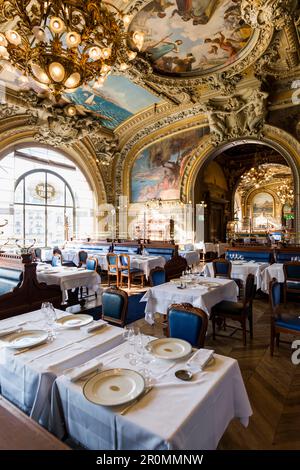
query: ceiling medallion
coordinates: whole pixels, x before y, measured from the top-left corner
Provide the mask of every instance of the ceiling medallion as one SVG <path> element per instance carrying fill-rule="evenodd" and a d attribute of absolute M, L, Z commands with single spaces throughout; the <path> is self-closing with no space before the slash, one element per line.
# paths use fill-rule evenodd
<path fill-rule="evenodd" d="M 101 0 L 22 0 L 0 0 L 0 59 L 7 61 L 23 72 L 25 76 L 34 78 L 41 88 L 46 89 L 58 99 L 62 93 L 71 93 L 81 85 L 93 82 L 93 86 L 101 86 L 111 71 L 124 70 L 129 67 L 129 62 L 136 57 L 137 51 L 143 46 L 143 34 L 137 31 L 126 32 L 131 18 L 112 4 Z M 129 37 L 132 48 L 128 47 Z"/>

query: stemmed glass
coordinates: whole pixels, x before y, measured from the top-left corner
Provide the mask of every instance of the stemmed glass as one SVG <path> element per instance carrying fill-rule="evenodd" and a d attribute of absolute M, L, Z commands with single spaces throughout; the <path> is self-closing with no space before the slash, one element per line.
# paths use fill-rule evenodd
<path fill-rule="evenodd" d="M 48 302 L 43 302 L 41 308 L 42 312 L 46 321 L 46 323 L 48 331 L 48 337 L 50 341 L 54 340 L 56 336 L 55 327 L 55 323 L 57 319 L 57 317 L 55 309 L 52 303 Z"/>

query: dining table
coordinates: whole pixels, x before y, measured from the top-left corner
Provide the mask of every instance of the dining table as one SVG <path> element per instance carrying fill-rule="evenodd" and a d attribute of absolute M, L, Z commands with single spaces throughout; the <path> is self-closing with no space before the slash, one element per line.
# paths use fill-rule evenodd
<path fill-rule="evenodd" d="M 89 325 L 74 328 L 62 327 L 63 319 L 70 315 L 69 312 L 55 309 L 58 322 L 55 330 L 56 336 L 53 340 L 48 340 L 31 348 L 14 349 L 9 347 L 8 336 L 1 336 L 8 329 L 15 327 L 23 332 L 34 330 L 44 332 L 48 329 L 43 312 L 39 310 L 9 318 L 0 321 L 0 386 L 1 394 L 30 416 L 31 418 L 47 427 L 51 404 L 51 394 L 52 386 L 56 378 L 70 368 L 81 364 L 117 345 L 123 341 L 123 332 L 121 328 L 104 323 L 102 328 L 89 332 L 88 328 L 92 325 L 100 326 L 91 316 Z"/>
<path fill-rule="evenodd" d="M 262 283 L 262 275 L 264 271 L 270 265 L 268 263 L 252 261 L 236 260 L 232 260 L 231 263 L 231 277 L 235 279 L 239 279 L 245 284 L 248 274 L 253 274 L 254 276 L 256 288 L 260 290 Z M 204 276 L 210 277 L 214 277 L 213 263 L 211 262 L 205 265 L 202 270 Z"/>
<path fill-rule="evenodd" d="M 66 435 L 85 448 L 93 450 L 209 450 L 216 449 L 220 440 L 231 420 L 238 418 L 243 426 L 247 428 L 252 411 L 237 360 L 231 358 L 215 354 L 212 363 L 194 373 L 193 380 L 184 382 L 175 376 L 175 372 L 186 367 L 189 356 L 174 360 L 159 359 L 150 355 L 148 365 L 138 363 L 133 366 L 127 356 L 130 350 L 130 343 L 126 342 L 100 355 L 90 363 L 99 365 L 100 371 L 88 379 L 71 380 L 72 372 L 60 375 L 53 384 L 50 427 L 50 431 L 60 438 Z M 111 378 L 115 372 L 124 371 L 132 375 L 131 370 L 143 377 L 152 377 L 146 382 L 144 390 L 137 399 L 128 404 L 105 406 L 98 398 L 98 389 L 105 398 L 105 381 L 109 373 Z M 122 383 L 119 382 L 117 389 L 122 389 Z"/>
<path fill-rule="evenodd" d="M 75 267 L 69 267 L 63 266 L 53 267 L 50 265 L 41 263 L 38 264 L 36 273 L 38 282 L 47 284 L 48 285 L 59 285 L 62 292 L 62 299 L 63 303 L 66 303 L 68 299 L 68 290 L 80 287 L 86 287 L 90 290 L 96 293 L 102 293 L 101 284 L 101 279 L 98 273 L 92 270 L 88 270 L 83 267 L 79 268 Z"/>
<path fill-rule="evenodd" d="M 223 300 L 233 301 L 237 301 L 238 287 L 235 281 L 228 279 L 204 277 L 197 275 L 189 277 L 189 279 L 177 280 L 152 287 L 145 293 L 139 302 L 146 302 L 145 311 L 145 319 L 149 324 L 154 324 L 154 313 L 166 314 L 169 306 L 175 303 L 189 303 L 196 307 L 200 308 L 206 312 L 209 316 L 212 307 Z"/>

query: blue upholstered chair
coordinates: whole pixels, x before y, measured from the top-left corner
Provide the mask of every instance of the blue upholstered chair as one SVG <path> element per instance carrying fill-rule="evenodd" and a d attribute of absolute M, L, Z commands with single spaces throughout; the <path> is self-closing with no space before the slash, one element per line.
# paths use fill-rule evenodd
<path fill-rule="evenodd" d="M 151 287 L 152 287 L 163 284 L 166 282 L 166 274 L 164 268 L 158 267 L 151 269 L 149 275 L 149 282 Z"/>
<path fill-rule="evenodd" d="M 287 296 L 288 292 L 296 294 L 300 294 L 300 262 L 287 262 L 283 264 L 284 276 L 285 278 L 283 288 L 284 304 L 286 304 Z"/>
<path fill-rule="evenodd" d="M 108 289 L 103 293 L 102 298 L 102 318 L 110 323 L 123 327 L 125 325 L 126 321 L 128 305 L 128 296 L 126 292 L 122 290 L 117 287 L 113 287 Z"/>
<path fill-rule="evenodd" d="M 132 288 L 131 287 L 131 282 L 134 278 L 139 277 L 141 278 L 141 287 L 145 286 L 144 285 L 144 280 L 145 276 L 144 271 L 141 270 L 137 268 L 132 268 L 130 265 L 130 256 L 127 254 L 122 254 L 118 255 L 119 260 L 120 280 L 120 285 L 122 289 L 123 281 L 123 277 L 127 278 L 128 280 L 128 289 Z"/>
<path fill-rule="evenodd" d="M 86 264 L 87 259 L 88 257 L 88 253 L 86 251 L 82 250 L 81 249 L 78 253 L 79 261 L 79 267 L 85 266 Z"/>
<path fill-rule="evenodd" d="M 187 341 L 194 347 L 199 348 L 204 346 L 205 338 L 208 325 L 208 316 L 204 311 L 189 304 L 173 304 L 169 306 L 167 313 L 167 336 L 182 339 Z"/>
<path fill-rule="evenodd" d="M 252 304 L 255 293 L 254 274 L 248 274 L 245 286 L 244 299 L 240 302 L 225 301 L 227 300 L 222 301 L 217 304 L 212 308 L 211 315 L 213 330 L 213 338 L 214 340 L 216 335 L 215 331 L 216 329 L 216 324 L 219 319 L 223 320 L 224 325 L 229 326 L 226 323 L 226 319 L 230 318 L 231 319 L 240 322 L 241 324 L 243 335 L 243 342 L 246 346 L 246 321 L 248 320 L 249 324 L 250 336 L 251 340 L 253 337 L 253 327 L 252 308 Z M 238 328 L 228 326 L 236 330 Z"/>
<path fill-rule="evenodd" d="M 231 278 L 231 272 L 232 266 L 231 262 L 225 259 L 217 259 L 212 262 L 213 267 L 214 277 Z"/>
<path fill-rule="evenodd" d="M 274 343 L 276 337 L 276 344 L 279 348 L 280 337 L 280 333 L 284 333 L 294 335 L 300 335 L 300 319 L 298 313 L 293 315 L 279 312 L 280 300 L 280 285 L 275 278 L 270 282 L 269 293 L 269 298 L 271 310 L 271 330 L 270 349 L 270 353 L 272 357 L 274 353 Z"/>
<path fill-rule="evenodd" d="M 89 257 L 86 262 L 86 269 L 90 271 L 96 271 L 98 263 L 97 258 Z"/>
<path fill-rule="evenodd" d="M 106 257 L 107 259 L 108 271 L 107 269 L 108 277 L 108 286 L 110 286 L 110 277 L 112 276 L 116 276 L 116 283 L 118 288 L 119 282 L 119 274 L 118 259 L 118 255 L 115 253 L 107 253 Z"/>

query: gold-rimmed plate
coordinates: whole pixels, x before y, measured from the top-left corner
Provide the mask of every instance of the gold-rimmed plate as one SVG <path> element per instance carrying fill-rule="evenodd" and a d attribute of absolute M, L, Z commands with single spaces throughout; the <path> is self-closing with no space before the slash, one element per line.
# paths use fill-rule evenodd
<path fill-rule="evenodd" d="M 25 330 L 18 332 L 14 333 L 6 337 L 4 341 L 6 347 L 14 349 L 20 349 L 33 347 L 46 342 L 48 338 L 48 332 L 41 330 Z"/>
<path fill-rule="evenodd" d="M 139 397 L 145 391 L 145 381 L 142 375 L 133 370 L 117 368 L 102 371 L 95 375 L 86 382 L 83 389 L 84 396 L 91 402 L 103 406 L 116 406 L 126 404 Z"/>
<path fill-rule="evenodd" d="M 191 344 L 184 340 L 176 338 L 161 338 L 149 342 L 147 345 L 147 350 L 154 356 L 161 359 L 165 359 L 170 360 L 179 359 L 187 356 L 192 350 Z"/>
<path fill-rule="evenodd" d="M 72 315 L 68 315 L 64 316 L 59 319 L 56 320 L 56 324 L 60 327 L 69 329 L 70 328 L 79 328 L 88 324 L 92 322 L 94 318 L 90 315 L 84 314 L 74 314 Z"/>

